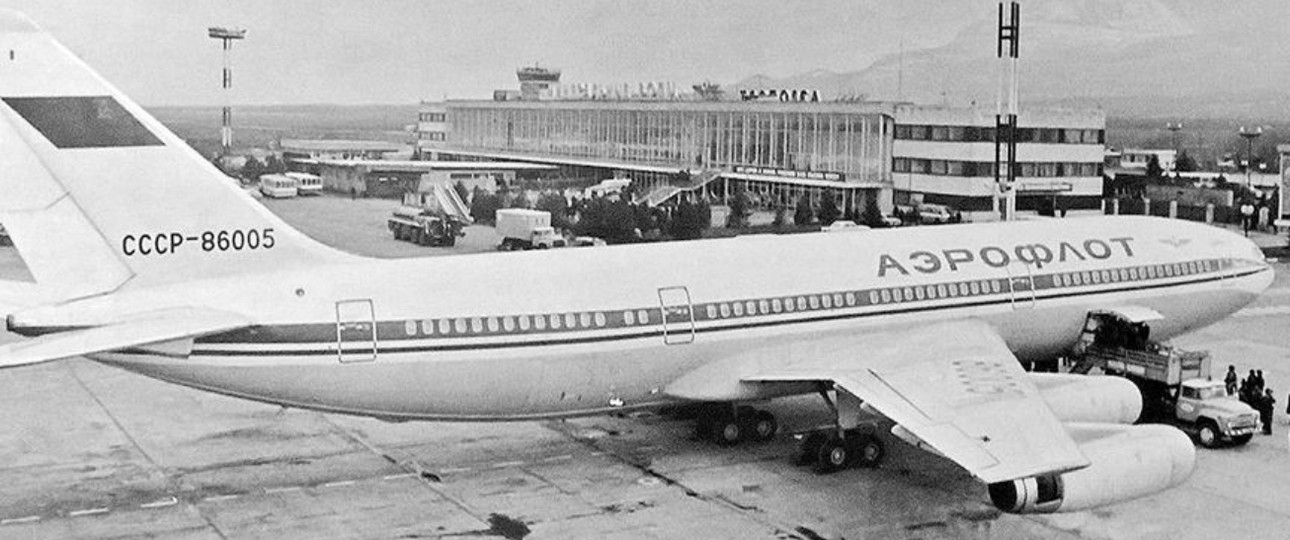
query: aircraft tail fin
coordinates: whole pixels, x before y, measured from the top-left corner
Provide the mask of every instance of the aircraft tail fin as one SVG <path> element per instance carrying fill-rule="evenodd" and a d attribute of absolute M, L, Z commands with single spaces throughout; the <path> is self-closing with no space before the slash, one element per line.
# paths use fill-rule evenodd
<path fill-rule="evenodd" d="M 9 10 L 0 10 L 0 172 L 0 219 L 40 288 L 54 288 L 67 298 L 110 291 L 129 283 L 161 283 L 206 278 L 342 260 L 349 256 L 319 244 L 285 224 L 240 187 L 25 16 Z"/>

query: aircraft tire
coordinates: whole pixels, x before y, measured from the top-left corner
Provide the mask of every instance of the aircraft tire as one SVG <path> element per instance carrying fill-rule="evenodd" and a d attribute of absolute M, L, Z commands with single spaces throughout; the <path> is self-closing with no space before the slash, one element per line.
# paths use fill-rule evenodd
<path fill-rule="evenodd" d="M 752 414 L 749 423 L 749 428 L 748 433 L 751 438 L 760 442 L 765 442 L 773 440 L 777 434 L 778 428 L 777 420 L 772 413 L 762 410 L 755 410 Z"/>
<path fill-rule="evenodd" d="M 843 440 L 835 436 L 829 436 L 819 447 L 814 465 L 814 471 L 818 474 L 829 474 L 846 468 L 852 462 L 848 444 Z"/>
<path fill-rule="evenodd" d="M 879 438 L 866 434 L 854 436 L 847 441 L 852 446 L 851 453 L 853 462 L 856 466 L 864 468 L 875 468 L 882 462 L 886 454 L 885 447 Z"/>

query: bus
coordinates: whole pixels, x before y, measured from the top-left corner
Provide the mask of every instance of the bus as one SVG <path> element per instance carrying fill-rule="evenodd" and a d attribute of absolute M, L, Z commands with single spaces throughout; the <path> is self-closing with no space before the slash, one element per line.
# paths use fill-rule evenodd
<path fill-rule="evenodd" d="M 301 196 L 314 195 L 320 195 L 323 190 L 322 180 L 320 176 L 302 172 L 286 172 L 285 176 L 292 178 L 296 181 L 297 194 Z"/>
<path fill-rule="evenodd" d="M 260 181 L 259 190 L 265 196 L 271 198 L 291 198 L 297 196 L 298 193 L 296 180 L 288 176 L 280 174 L 266 174 L 260 176 Z"/>

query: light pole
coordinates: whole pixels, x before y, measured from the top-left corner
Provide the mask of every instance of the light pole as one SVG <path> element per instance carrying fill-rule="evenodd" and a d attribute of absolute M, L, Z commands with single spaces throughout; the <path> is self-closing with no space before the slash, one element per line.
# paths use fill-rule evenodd
<path fill-rule="evenodd" d="M 1175 151 L 1174 164 L 1175 173 L 1178 170 L 1177 166 L 1178 160 L 1180 157 L 1180 153 L 1178 141 L 1178 133 L 1183 127 L 1183 123 L 1180 122 L 1176 123 L 1167 123 L 1166 127 L 1171 133 L 1173 150 Z"/>
<path fill-rule="evenodd" d="M 1246 185 L 1247 189 L 1251 189 L 1251 173 L 1250 169 L 1253 163 L 1252 162 L 1253 157 L 1252 152 L 1252 148 L 1253 140 L 1262 135 L 1263 129 L 1258 125 L 1256 129 L 1248 130 L 1242 125 L 1239 129 L 1239 135 L 1247 141 L 1247 152 L 1245 168 L 1246 178 Z"/>
<path fill-rule="evenodd" d="M 1247 152 L 1245 168 L 1246 182 L 1247 191 L 1252 192 L 1251 169 L 1253 162 L 1252 146 L 1253 140 L 1261 135 L 1263 131 L 1260 125 L 1256 129 L 1248 130 L 1242 125 L 1239 130 L 1239 135 L 1247 141 Z M 1241 213 L 1243 214 L 1245 234 L 1247 238 L 1255 209 L 1247 200 L 1241 207 Z"/>

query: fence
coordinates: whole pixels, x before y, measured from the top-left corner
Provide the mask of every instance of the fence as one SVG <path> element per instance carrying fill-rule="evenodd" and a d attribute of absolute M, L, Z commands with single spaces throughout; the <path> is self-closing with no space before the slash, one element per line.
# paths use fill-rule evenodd
<path fill-rule="evenodd" d="M 1140 198 L 1105 198 L 1103 202 L 1103 213 L 1109 215 L 1147 215 L 1210 223 L 1240 224 L 1242 218 L 1237 207 L 1210 204 L 1204 205 L 1191 205 L 1165 200 L 1155 200 Z"/>

